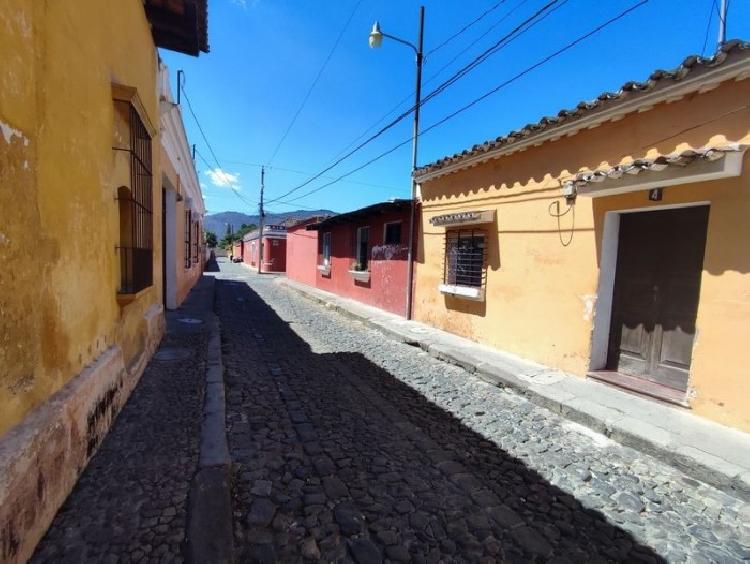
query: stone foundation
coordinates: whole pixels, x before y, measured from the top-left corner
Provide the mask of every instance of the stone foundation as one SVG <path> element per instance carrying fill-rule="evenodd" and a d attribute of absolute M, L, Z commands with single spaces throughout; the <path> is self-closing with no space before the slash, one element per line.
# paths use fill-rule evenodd
<path fill-rule="evenodd" d="M 28 414 L 26 418 L 0 439 L 0 562 L 18 563 L 27 561 L 99 445 L 134 388 L 157 347 L 164 332 L 163 307 L 154 304 L 144 315 L 148 330 L 144 349 L 136 361 L 126 368 L 121 348 L 112 346 L 46 401 Z"/>

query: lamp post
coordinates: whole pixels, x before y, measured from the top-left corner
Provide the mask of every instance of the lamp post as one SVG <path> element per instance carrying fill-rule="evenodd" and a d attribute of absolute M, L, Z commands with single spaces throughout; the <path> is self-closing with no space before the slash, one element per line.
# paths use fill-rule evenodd
<path fill-rule="evenodd" d="M 411 193 L 409 225 L 407 272 L 406 319 L 411 319 L 413 295 L 414 230 L 416 193 L 416 183 L 414 175 L 417 164 L 417 153 L 419 130 L 423 54 L 424 6 L 420 6 L 417 44 L 415 45 L 410 42 L 389 34 L 383 33 L 377 20 L 373 25 L 369 38 L 369 44 L 371 48 L 380 48 L 384 36 L 407 46 L 414 50 L 416 57 L 416 82 L 413 127 L 412 154 Z"/>

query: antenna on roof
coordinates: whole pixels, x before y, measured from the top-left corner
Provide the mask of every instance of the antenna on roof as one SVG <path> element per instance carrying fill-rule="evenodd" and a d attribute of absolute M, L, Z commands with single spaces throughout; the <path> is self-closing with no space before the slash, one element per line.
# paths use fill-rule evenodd
<path fill-rule="evenodd" d="M 723 46 L 726 42 L 726 27 L 728 7 L 728 0 L 721 0 L 721 4 L 719 14 L 719 24 L 718 35 L 717 52 L 720 51 Z"/>

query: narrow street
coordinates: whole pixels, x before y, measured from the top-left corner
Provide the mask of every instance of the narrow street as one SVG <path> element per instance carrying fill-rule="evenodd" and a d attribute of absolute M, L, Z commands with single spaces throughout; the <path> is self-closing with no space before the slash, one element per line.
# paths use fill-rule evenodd
<path fill-rule="evenodd" d="M 228 433 L 235 473 L 235 535 L 239 561 L 354 560 L 358 562 L 403 561 L 526 561 L 556 558 L 556 562 L 641 561 L 739 562 L 750 557 L 750 534 L 748 505 L 690 478 L 652 458 L 619 445 L 527 402 L 515 394 L 486 384 L 458 368 L 433 359 L 418 349 L 396 342 L 275 285 L 272 277 L 254 275 L 244 265 L 224 263 L 217 288 L 217 311 L 221 319 L 226 376 Z"/>
<path fill-rule="evenodd" d="M 237 562 L 530 562 L 741 562 L 750 558 L 749 505 L 694 480 L 648 456 L 622 446 L 532 404 L 516 394 L 492 386 L 413 347 L 390 340 L 358 323 L 305 299 L 242 265 L 221 261 L 214 295 L 199 284 L 184 307 L 169 314 L 169 332 L 132 396 L 37 549 L 33 562 L 179 562 L 187 559 L 190 484 L 197 470 L 207 334 L 202 323 L 214 307 L 220 318 L 226 391 L 227 433 L 232 460 L 235 553 Z"/>

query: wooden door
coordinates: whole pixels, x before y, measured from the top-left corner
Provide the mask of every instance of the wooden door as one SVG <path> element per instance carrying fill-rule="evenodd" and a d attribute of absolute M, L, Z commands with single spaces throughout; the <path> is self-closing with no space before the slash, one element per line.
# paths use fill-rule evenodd
<path fill-rule="evenodd" d="M 708 218 L 708 205 L 681 209 L 625 214 L 620 219 L 619 243 L 608 360 L 608 368 L 628 375 L 640 377 L 677 390 L 686 391 L 692 352 Z"/>

